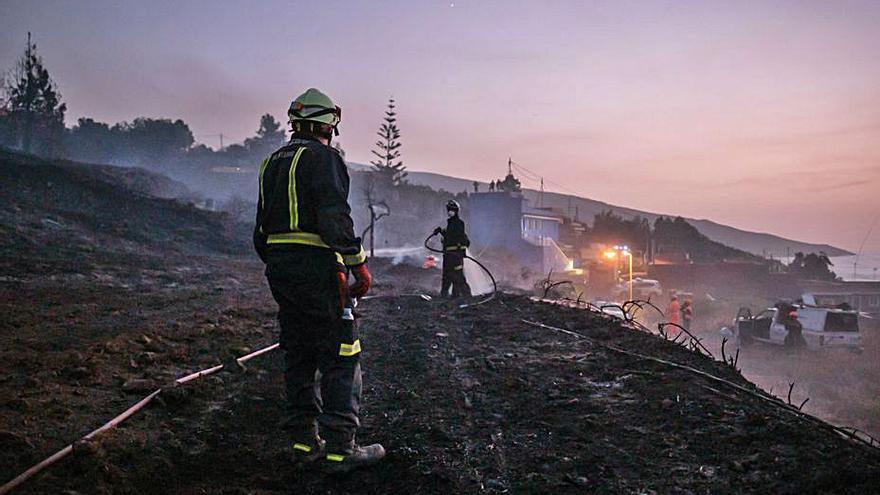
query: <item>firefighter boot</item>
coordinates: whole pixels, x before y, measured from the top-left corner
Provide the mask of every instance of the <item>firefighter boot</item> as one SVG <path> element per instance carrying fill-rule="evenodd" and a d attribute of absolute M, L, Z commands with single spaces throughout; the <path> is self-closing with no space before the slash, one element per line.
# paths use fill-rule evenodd
<path fill-rule="evenodd" d="M 311 463 L 319 459 L 325 455 L 326 442 L 318 435 L 318 427 L 316 422 L 312 422 L 298 429 L 294 436 L 293 453 L 294 462 L 297 466 Z"/>
<path fill-rule="evenodd" d="M 342 442 L 337 442 L 330 439 L 326 451 L 326 455 L 322 467 L 324 471 L 330 474 L 344 474 L 356 469 L 372 465 L 378 463 L 385 455 L 385 450 L 381 444 L 374 444 L 366 446 L 359 446 L 355 441 L 353 432 Z"/>

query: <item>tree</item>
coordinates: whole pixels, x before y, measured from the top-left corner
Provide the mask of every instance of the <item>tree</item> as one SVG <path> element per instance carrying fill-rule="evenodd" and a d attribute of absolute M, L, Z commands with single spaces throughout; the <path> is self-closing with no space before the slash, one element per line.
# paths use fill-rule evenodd
<path fill-rule="evenodd" d="M 69 158 L 74 160 L 97 163 L 112 163 L 118 154 L 122 150 L 119 142 L 121 137 L 117 129 L 111 129 L 108 124 L 96 121 L 90 118 L 80 118 L 75 126 L 69 129 L 65 135 L 65 149 Z"/>
<path fill-rule="evenodd" d="M 187 124 L 181 120 L 159 119 L 140 117 L 129 123 L 114 124 L 113 131 L 122 133 L 124 137 L 123 141 L 130 153 L 131 159 L 136 165 L 166 167 L 172 162 L 179 160 L 194 142 L 194 137 Z"/>
<path fill-rule="evenodd" d="M 714 262 L 733 259 L 758 261 L 759 258 L 751 254 L 709 239 L 682 217 L 670 218 L 660 216 L 655 220 L 652 237 L 656 252 L 665 254 L 674 253 L 683 253 L 688 254 L 691 260 L 697 262 Z"/>
<path fill-rule="evenodd" d="M 31 40 L 31 34 L 29 33 L 25 52 L 16 64 L 11 74 L 4 83 L 4 99 L 3 103 L 5 119 L 8 119 L 7 127 L 12 126 L 12 142 L 6 143 L 30 153 L 37 153 L 52 156 L 59 154 L 64 131 L 64 116 L 67 105 L 61 102 L 61 96 L 44 66 L 41 58 L 37 53 L 37 47 Z"/>
<path fill-rule="evenodd" d="M 400 156 L 400 132 L 396 123 L 395 101 L 391 97 L 388 104 L 388 108 L 385 112 L 385 116 L 377 134 L 381 138 L 376 143 L 377 149 L 371 152 L 379 158 L 371 163 L 384 181 L 394 186 L 399 186 L 407 175 L 402 161 L 398 160 Z"/>
<path fill-rule="evenodd" d="M 260 118 L 260 123 L 255 137 L 247 138 L 244 142 L 244 146 L 250 151 L 260 156 L 264 156 L 270 154 L 283 145 L 286 139 L 286 133 L 282 126 L 272 115 L 267 113 Z"/>
<path fill-rule="evenodd" d="M 641 216 L 636 216 L 630 219 L 626 219 L 610 210 L 605 210 L 595 215 L 591 232 L 593 238 L 606 244 L 623 244 L 638 250 L 645 248 L 650 239 L 651 229 L 649 221 Z"/>
<path fill-rule="evenodd" d="M 790 272 L 796 274 L 805 279 L 831 281 L 836 280 L 837 276 L 830 268 L 833 264 L 824 252 L 812 253 L 805 255 L 801 252 L 797 252 L 792 262 L 788 266 Z"/>

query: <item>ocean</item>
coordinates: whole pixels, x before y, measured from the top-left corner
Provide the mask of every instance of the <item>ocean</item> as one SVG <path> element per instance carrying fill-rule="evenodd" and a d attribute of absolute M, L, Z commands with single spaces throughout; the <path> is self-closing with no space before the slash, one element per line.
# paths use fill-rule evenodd
<path fill-rule="evenodd" d="M 855 255 L 831 257 L 830 259 L 834 266 L 830 268 L 840 277 L 844 280 L 850 281 L 854 280 L 869 281 L 880 281 L 880 253 L 862 253 L 858 258 L 858 263 L 854 268 L 854 263 L 857 257 Z M 789 263 L 792 258 L 782 258 L 783 263 Z"/>

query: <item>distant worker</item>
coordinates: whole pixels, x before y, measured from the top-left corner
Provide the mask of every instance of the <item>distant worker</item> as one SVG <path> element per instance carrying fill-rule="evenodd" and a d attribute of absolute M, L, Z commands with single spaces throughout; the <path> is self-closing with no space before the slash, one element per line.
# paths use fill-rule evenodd
<path fill-rule="evenodd" d="M 294 458 L 300 465 L 319 461 L 327 472 L 343 472 L 379 461 L 386 454 L 379 443 L 362 448 L 356 443 L 362 387 L 360 360 L 361 345 L 350 301 L 364 296 L 370 288 L 372 280 L 360 238 L 355 237 L 348 198 L 349 178 L 345 163 L 330 143 L 339 123 L 341 110 L 325 95 L 312 87 L 292 102 L 288 113 L 292 127 L 292 140 L 264 160 L 259 169 L 259 192 L 254 239 L 255 250 L 266 264 L 266 274 L 271 291 L 279 307 L 280 343 L 284 353 L 287 400 L 285 429 L 290 436 Z M 346 271 L 353 275 L 355 283 L 348 287 Z M 320 371 L 320 384 L 315 385 L 316 371 Z"/>
<path fill-rule="evenodd" d="M 693 302 L 689 299 L 685 299 L 681 307 L 681 324 L 686 330 L 690 331 L 693 317 Z"/>
<path fill-rule="evenodd" d="M 448 219 L 447 228 L 443 229 L 439 227 L 434 231 L 434 235 L 442 234 L 443 262 L 442 280 L 440 296 L 447 297 L 451 286 L 451 293 L 452 297 L 471 296 L 471 291 L 464 274 L 464 262 L 466 250 L 470 243 L 465 231 L 465 223 L 459 218 L 460 206 L 456 200 L 451 200 L 446 204 Z"/>
<path fill-rule="evenodd" d="M 671 326 L 672 330 L 667 333 L 671 336 L 676 336 L 680 333 L 680 329 L 675 326 L 677 325 L 681 325 L 681 313 L 680 315 L 681 307 L 677 295 L 672 295 L 669 306 L 666 313 L 668 319 L 668 323 L 672 324 Z"/>
<path fill-rule="evenodd" d="M 783 324 L 787 332 L 783 342 L 786 348 L 795 349 L 806 345 L 802 335 L 802 325 L 798 319 L 798 314 L 796 308 L 790 307 L 786 316 L 783 322 Z"/>
<path fill-rule="evenodd" d="M 475 180 L 472 184 L 473 185 L 474 193 L 478 193 L 479 191 L 479 182 Z"/>
<path fill-rule="evenodd" d="M 489 186 L 489 190 L 490 192 L 494 192 L 495 190 L 495 182 L 494 180 L 490 182 Z"/>

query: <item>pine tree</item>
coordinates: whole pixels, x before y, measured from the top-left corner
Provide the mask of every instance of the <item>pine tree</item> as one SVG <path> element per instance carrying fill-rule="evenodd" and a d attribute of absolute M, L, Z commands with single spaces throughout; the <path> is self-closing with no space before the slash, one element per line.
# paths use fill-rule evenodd
<path fill-rule="evenodd" d="M 48 155 L 58 154 L 64 130 L 64 116 L 67 105 L 61 102 L 61 96 L 44 66 L 41 58 L 37 53 L 36 45 L 31 41 L 31 34 L 28 32 L 28 40 L 25 52 L 16 65 L 11 76 L 4 83 L 4 106 L 15 130 L 16 144 L 26 152 L 36 152 Z"/>
<path fill-rule="evenodd" d="M 399 142 L 400 132 L 396 123 L 395 101 L 391 97 L 388 104 L 388 108 L 385 112 L 385 116 L 377 134 L 381 139 L 375 143 L 377 148 L 371 152 L 379 158 L 370 162 L 384 181 L 395 186 L 399 185 L 407 175 L 403 162 L 399 160 L 401 143 Z"/>

